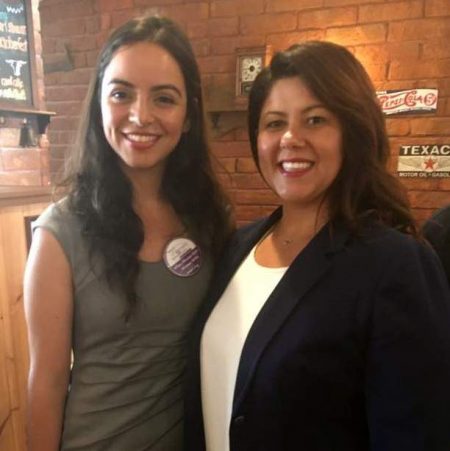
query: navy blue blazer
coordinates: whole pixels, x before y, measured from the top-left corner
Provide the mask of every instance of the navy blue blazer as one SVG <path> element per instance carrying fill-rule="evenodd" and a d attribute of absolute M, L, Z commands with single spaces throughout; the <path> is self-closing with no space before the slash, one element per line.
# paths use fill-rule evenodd
<path fill-rule="evenodd" d="M 365 228 L 363 236 L 356 238 L 343 228 L 325 226 L 293 262 L 257 316 L 244 345 L 237 375 L 229 434 L 231 451 L 450 451 L 450 295 L 443 271 L 436 256 L 430 248 L 397 231 L 378 225 Z M 281 216 L 280 208 L 268 218 L 238 231 L 227 248 L 195 334 L 193 356 L 188 374 L 185 433 L 187 451 L 205 450 L 201 409 L 198 347 L 204 323 L 238 267 L 250 250 Z"/>

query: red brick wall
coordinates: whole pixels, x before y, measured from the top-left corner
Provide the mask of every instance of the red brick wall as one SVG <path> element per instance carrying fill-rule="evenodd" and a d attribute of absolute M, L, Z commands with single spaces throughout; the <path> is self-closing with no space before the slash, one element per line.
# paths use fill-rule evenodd
<path fill-rule="evenodd" d="M 73 56 L 75 67 L 72 71 L 50 73 L 45 78 L 47 108 L 59 114 L 51 123 L 52 164 L 54 169 L 60 164 L 69 145 L 73 140 L 81 103 L 98 49 L 111 29 L 133 16 L 149 10 L 171 17 L 182 25 L 191 39 L 200 64 L 205 84 L 233 91 L 236 48 L 269 44 L 276 50 L 305 39 L 326 39 L 348 46 L 364 64 L 378 89 L 406 89 L 416 87 L 439 88 L 438 113 L 430 116 L 413 116 L 392 118 L 387 120 L 392 146 L 391 170 L 396 169 L 399 144 L 411 144 L 450 143 L 450 0 L 182 0 L 40 0 L 44 61 L 62 54 L 65 42 Z M 222 164 L 221 174 L 235 201 L 237 216 L 240 221 L 248 221 L 271 210 L 276 200 L 260 179 L 251 160 L 245 129 L 239 126 L 223 136 L 215 136 L 212 149 Z M 423 220 L 435 209 L 450 202 L 450 178 L 442 179 L 404 179 L 417 218 Z M 238 124 L 245 125 L 245 116 L 238 112 Z"/>

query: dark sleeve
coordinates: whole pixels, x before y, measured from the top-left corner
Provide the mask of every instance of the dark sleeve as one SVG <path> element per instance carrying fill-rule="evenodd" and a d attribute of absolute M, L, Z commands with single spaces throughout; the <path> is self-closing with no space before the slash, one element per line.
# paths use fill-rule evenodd
<path fill-rule="evenodd" d="M 423 226 L 423 233 L 438 255 L 444 267 L 449 285 L 450 285 L 450 206 L 449 206 L 440 210 L 431 217 Z"/>
<path fill-rule="evenodd" d="M 384 269 L 384 273 L 373 296 L 372 325 L 367 357 L 366 380 L 366 393 L 368 422 L 372 451 L 450 451 L 450 291 L 436 257 L 429 247 L 411 241 L 398 249 L 394 249 Z"/>

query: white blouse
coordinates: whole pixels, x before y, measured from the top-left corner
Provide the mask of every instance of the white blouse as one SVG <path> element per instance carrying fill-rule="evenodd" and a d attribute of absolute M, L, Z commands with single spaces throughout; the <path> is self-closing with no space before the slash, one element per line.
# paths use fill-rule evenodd
<path fill-rule="evenodd" d="M 207 320 L 202 336 L 200 353 L 201 367 L 201 383 L 202 403 L 206 444 L 207 451 L 229 451 L 229 429 L 237 371 L 243 346 L 249 331 L 253 323 L 264 304 L 288 268 L 270 268 L 259 265 L 255 259 L 255 246 L 240 266 Z"/>

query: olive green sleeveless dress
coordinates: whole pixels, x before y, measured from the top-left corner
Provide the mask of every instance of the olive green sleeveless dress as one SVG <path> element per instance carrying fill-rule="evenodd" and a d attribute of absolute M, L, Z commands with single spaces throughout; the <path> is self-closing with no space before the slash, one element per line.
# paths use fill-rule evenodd
<path fill-rule="evenodd" d="M 200 271 L 190 277 L 180 277 L 171 273 L 162 262 L 142 262 L 136 290 L 140 299 L 137 309 L 128 323 L 124 321 L 125 299 L 111 290 L 103 278 L 100 263 L 90 264 L 87 247 L 81 235 L 77 219 L 68 211 L 65 200 L 51 206 L 39 217 L 34 226 L 46 229 L 58 240 L 71 266 L 74 287 L 73 342 L 74 360 L 66 403 L 61 446 L 62 450 L 116 451 L 178 451 L 182 449 L 183 411 L 183 380 L 187 351 L 187 336 L 194 317 L 205 294 L 211 273 L 211 260 L 204 258 Z"/>

